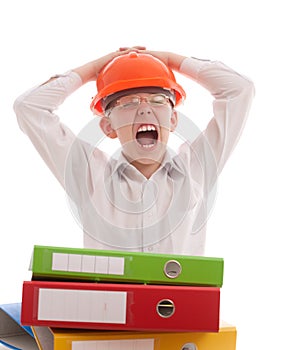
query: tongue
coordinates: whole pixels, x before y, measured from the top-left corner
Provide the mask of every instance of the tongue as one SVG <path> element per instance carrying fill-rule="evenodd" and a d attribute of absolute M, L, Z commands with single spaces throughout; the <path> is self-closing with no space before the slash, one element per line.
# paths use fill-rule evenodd
<path fill-rule="evenodd" d="M 138 142 L 142 145 L 150 145 L 155 143 L 155 139 L 153 133 L 154 132 L 148 131 L 144 132 L 141 132 L 137 134 L 137 138 Z"/>

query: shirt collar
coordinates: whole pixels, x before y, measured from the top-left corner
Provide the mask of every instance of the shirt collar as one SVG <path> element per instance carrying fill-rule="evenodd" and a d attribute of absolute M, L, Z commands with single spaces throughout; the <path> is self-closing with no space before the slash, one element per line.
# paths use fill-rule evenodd
<path fill-rule="evenodd" d="M 164 158 L 162 164 L 156 172 L 158 172 L 162 170 L 160 169 L 164 169 L 170 174 L 177 173 L 184 176 L 185 174 L 185 168 L 178 154 L 175 153 L 171 150 L 166 150 Z M 117 159 L 112 158 L 113 165 L 112 174 L 116 173 L 120 173 L 122 172 L 127 168 L 134 173 L 141 175 L 144 179 L 144 176 L 132 165 L 129 162 L 122 152 L 121 151 Z"/>

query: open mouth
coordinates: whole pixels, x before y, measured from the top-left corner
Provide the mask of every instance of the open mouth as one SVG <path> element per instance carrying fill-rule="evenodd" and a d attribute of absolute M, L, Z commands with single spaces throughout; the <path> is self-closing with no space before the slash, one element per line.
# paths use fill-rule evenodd
<path fill-rule="evenodd" d="M 158 138 L 158 132 L 156 127 L 152 124 L 143 124 L 145 125 L 141 125 L 137 131 L 136 135 L 136 139 L 139 144 L 144 148 L 151 148 L 155 146 L 157 142 Z"/>

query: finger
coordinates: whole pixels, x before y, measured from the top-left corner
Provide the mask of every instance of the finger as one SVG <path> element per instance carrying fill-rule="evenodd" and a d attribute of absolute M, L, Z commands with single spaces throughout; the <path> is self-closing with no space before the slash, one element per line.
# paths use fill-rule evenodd
<path fill-rule="evenodd" d="M 130 47 L 120 47 L 118 51 L 124 51 L 139 50 L 146 50 L 146 47 L 144 46 L 134 46 Z"/>
<path fill-rule="evenodd" d="M 144 46 L 134 46 L 133 48 L 140 50 L 146 50 L 146 47 Z"/>

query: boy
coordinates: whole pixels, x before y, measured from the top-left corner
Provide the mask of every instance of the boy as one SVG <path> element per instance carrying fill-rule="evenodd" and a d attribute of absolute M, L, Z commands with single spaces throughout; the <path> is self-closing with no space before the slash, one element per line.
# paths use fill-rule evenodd
<path fill-rule="evenodd" d="M 14 106 L 21 129 L 27 134 L 51 170 L 63 186 L 74 204 L 84 230 L 84 247 L 99 249 L 124 249 L 138 251 L 194 255 L 203 255 L 205 244 L 206 222 L 216 180 L 239 138 L 247 116 L 254 93 L 254 86 L 249 80 L 221 63 L 187 57 L 168 52 L 148 51 L 143 47 L 123 48 L 59 76 L 55 76 L 45 83 L 19 97 Z M 102 151 L 77 137 L 60 121 L 54 112 L 68 95 L 89 81 L 97 81 L 97 95 L 93 98 L 91 109 L 100 119 L 101 130 L 110 138 L 118 138 L 122 149 L 119 156 L 110 158 Z M 175 108 L 185 97 L 185 92 L 175 79 L 172 70 L 176 71 L 204 86 L 214 97 L 213 108 L 214 116 L 205 130 L 192 144 L 185 142 L 178 153 L 173 155 L 167 150 L 168 135 L 175 130 L 178 124 L 178 114 Z"/>

